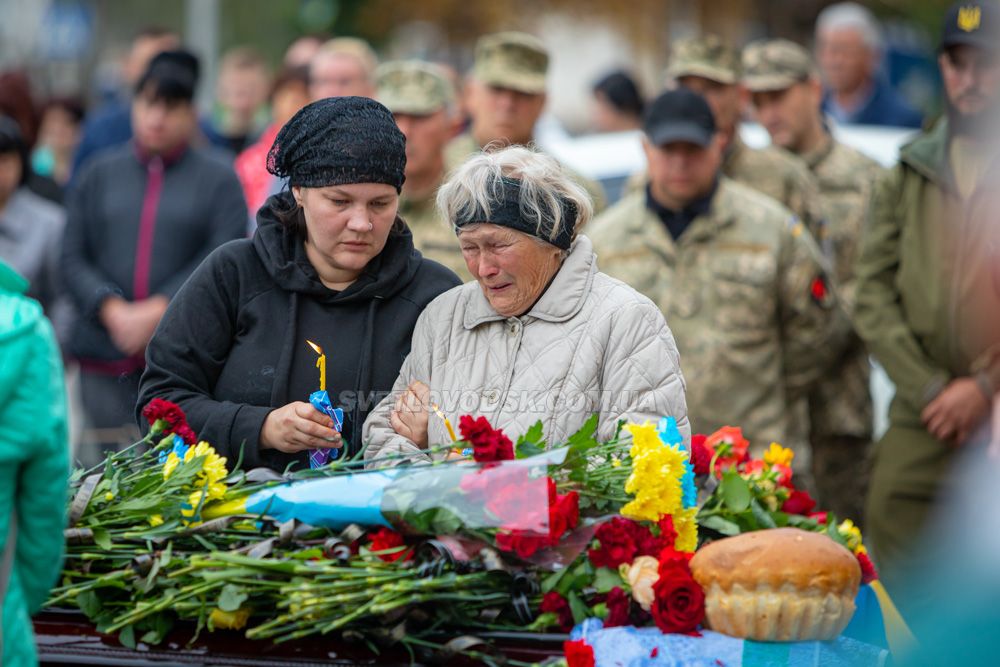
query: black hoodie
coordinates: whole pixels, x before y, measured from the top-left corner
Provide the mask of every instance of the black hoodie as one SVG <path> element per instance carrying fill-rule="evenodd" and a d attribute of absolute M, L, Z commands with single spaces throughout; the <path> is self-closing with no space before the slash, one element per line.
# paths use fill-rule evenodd
<path fill-rule="evenodd" d="M 294 455 L 259 448 L 259 435 L 266 416 L 274 409 L 295 401 L 308 401 L 308 391 L 319 388 L 315 355 L 304 343 L 310 338 L 322 346 L 327 357 L 327 386 L 333 404 L 345 408 L 344 440 L 351 455 L 360 448 L 361 426 L 368 412 L 390 391 L 409 348 L 413 326 L 426 305 L 438 295 L 461 283 L 452 271 L 420 256 L 407 229 L 391 233 L 384 249 L 348 288 L 338 293 L 324 286 L 307 258 L 301 236 L 278 221 L 277 213 L 292 206 L 290 193 L 272 196 L 258 212 L 258 229 L 253 239 L 234 241 L 221 246 L 206 259 L 174 297 L 148 347 L 136 411 L 139 424 L 146 426 L 140 410 L 154 397 L 176 402 L 186 413 L 191 427 L 234 465 L 244 441 L 243 468 L 266 466 L 280 471 L 293 461 L 306 466 L 306 454 Z"/>

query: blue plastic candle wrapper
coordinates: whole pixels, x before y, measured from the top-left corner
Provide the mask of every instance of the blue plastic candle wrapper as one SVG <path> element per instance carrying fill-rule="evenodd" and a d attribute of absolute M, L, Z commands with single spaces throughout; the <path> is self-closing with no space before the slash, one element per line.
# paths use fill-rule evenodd
<path fill-rule="evenodd" d="M 333 427 L 338 433 L 342 432 L 343 422 L 343 409 L 333 407 L 327 391 L 323 390 L 314 392 L 309 397 L 310 404 L 318 411 L 330 417 L 333 421 Z M 316 469 L 324 466 L 331 460 L 339 455 L 340 449 L 316 449 L 309 452 L 310 469 Z"/>

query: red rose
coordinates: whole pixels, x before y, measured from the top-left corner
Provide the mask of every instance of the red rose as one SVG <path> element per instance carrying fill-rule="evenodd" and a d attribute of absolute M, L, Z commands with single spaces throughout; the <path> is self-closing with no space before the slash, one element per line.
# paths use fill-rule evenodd
<path fill-rule="evenodd" d="M 700 434 L 692 435 L 691 442 L 691 460 L 694 471 L 696 475 L 707 475 L 710 471 L 711 460 L 715 451 L 706 445 L 707 436 Z"/>
<path fill-rule="evenodd" d="M 617 516 L 608 521 L 599 525 L 595 532 L 595 538 L 600 542 L 600 548 L 588 550 L 588 556 L 592 564 L 596 567 L 607 567 L 615 570 L 619 565 L 631 563 L 637 554 L 638 548 L 635 527 L 639 526 L 630 520 Z"/>
<path fill-rule="evenodd" d="M 554 507 L 554 512 L 566 526 L 564 530 L 558 533 L 551 531 L 554 538 L 561 537 L 566 529 L 575 529 L 579 521 L 579 494 L 575 491 L 571 491 L 567 493 L 559 496 Z M 553 524 L 550 519 L 550 526 Z"/>
<path fill-rule="evenodd" d="M 704 592 L 698 583 L 694 580 L 686 566 L 675 564 L 665 567 L 661 564 L 659 580 L 653 585 L 654 599 L 651 610 L 655 624 L 662 631 L 668 633 L 693 633 L 704 618 Z"/>
<path fill-rule="evenodd" d="M 402 535 L 388 528 L 383 527 L 370 536 L 371 540 L 369 547 L 372 551 L 382 551 L 396 548 L 404 545 L 405 541 Z M 379 554 L 379 558 L 386 562 L 394 562 L 402 559 L 409 560 L 412 556 L 411 550 L 401 550 L 397 552 L 389 554 Z"/>
<path fill-rule="evenodd" d="M 167 430 L 172 430 L 182 425 L 186 425 L 186 418 L 184 413 L 179 406 L 172 402 L 157 398 L 153 398 L 143 409 L 143 415 L 147 420 L 150 426 L 153 426 L 157 420 L 162 420 L 168 424 Z"/>
<path fill-rule="evenodd" d="M 485 417 L 479 417 L 475 419 L 468 415 L 460 416 L 459 426 L 463 440 L 471 444 L 473 449 L 473 454 L 475 462 L 492 462 L 514 459 L 513 444 L 501 430 L 493 428 Z"/>
<path fill-rule="evenodd" d="M 605 602 L 609 613 L 603 624 L 605 628 L 630 625 L 631 597 L 620 588 L 616 586 L 609 591 Z"/>
<path fill-rule="evenodd" d="M 664 571 L 674 567 L 679 567 L 689 571 L 689 563 L 694 554 L 689 552 L 681 552 L 676 550 L 671 546 L 663 549 L 658 555 L 659 567 L 662 576 Z"/>
<path fill-rule="evenodd" d="M 782 511 L 789 514 L 806 515 L 813 510 L 816 504 L 807 491 L 793 489 L 790 495 L 782 505 Z"/>
<path fill-rule="evenodd" d="M 593 649 L 583 640 L 577 640 L 573 641 L 565 641 L 563 645 L 565 657 L 567 662 L 567 667 L 595 667 L 595 659 Z"/>
<path fill-rule="evenodd" d="M 862 572 L 862 584 L 868 584 L 878 579 L 878 575 L 874 565 L 866 553 L 860 553 L 856 555 Z"/>
<path fill-rule="evenodd" d="M 706 439 L 705 444 L 712 452 L 719 452 L 720 448 L 725 449 L 716 460 L 716 473 L 720 473 L 725 469 L 736 465 L 748 459 L 749 441 L 743 436 L 741 428 L 727 426 L 718 430 Z"/>
<path fill-rule="evenodd" d="M 573 616 L 568 601 L 561 595 L 558 592 L 550 591 L 543 596 L 543 600 L 540 606 L 541 613 L 553 613 L 557 615 L 559 628 L 563 631 L 567 632 L 571 631 L 574 625 Z"/>
<path fill-rule="evenodd" d="M 827 525 L 828 516 L 828 512 L 822 511 L 824 512 L 815 512 L 807 514 L 808 518 L 816 520 L 819 524 L 823 525 Z"/>

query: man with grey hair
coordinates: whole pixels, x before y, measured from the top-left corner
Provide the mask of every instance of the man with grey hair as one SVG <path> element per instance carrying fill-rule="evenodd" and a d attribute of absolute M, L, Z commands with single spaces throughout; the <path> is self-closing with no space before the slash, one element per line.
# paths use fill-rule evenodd
<path fill-rule="evenodd" d="M 846 2 L 829 6 L 819 14 L 816 24 L 816 39 L 817 59 L 827 91 L 823 103 L 823 111 L 839 122 L 872 125 L 879 125 L 920 128 L 922 120 L 921 114 L 904 101 L 879 71 L 884 48 L 879 23 L 868 9 L 856 3 Z"/>

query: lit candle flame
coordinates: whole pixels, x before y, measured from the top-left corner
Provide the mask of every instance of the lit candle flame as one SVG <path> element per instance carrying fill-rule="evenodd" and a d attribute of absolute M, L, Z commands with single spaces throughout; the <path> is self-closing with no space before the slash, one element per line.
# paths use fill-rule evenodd
<path fill-rule="evenodd" d="M 322 349 L 320 346 L 309 340 L 306 340 L 307 343 L 317 354 L 322 355 L 323 353 Z"/>
<path fill-rule="evenodd" d="M 430 406 L 435 413 L 439 417 L 443 420 L 450 437 L 453 442 L 458 440 L 451 424 L 447 417 L 444 415 L 437 405 L 432 403 Z"/>
<path fill-rule="evenodd" d="M 326 391 L 326 358 L 320 346 L 306 339 L 307 344 L 319 355 L 315 365 L 319 370 L 320 373 L 319 386 L 320 391 Z"/>

